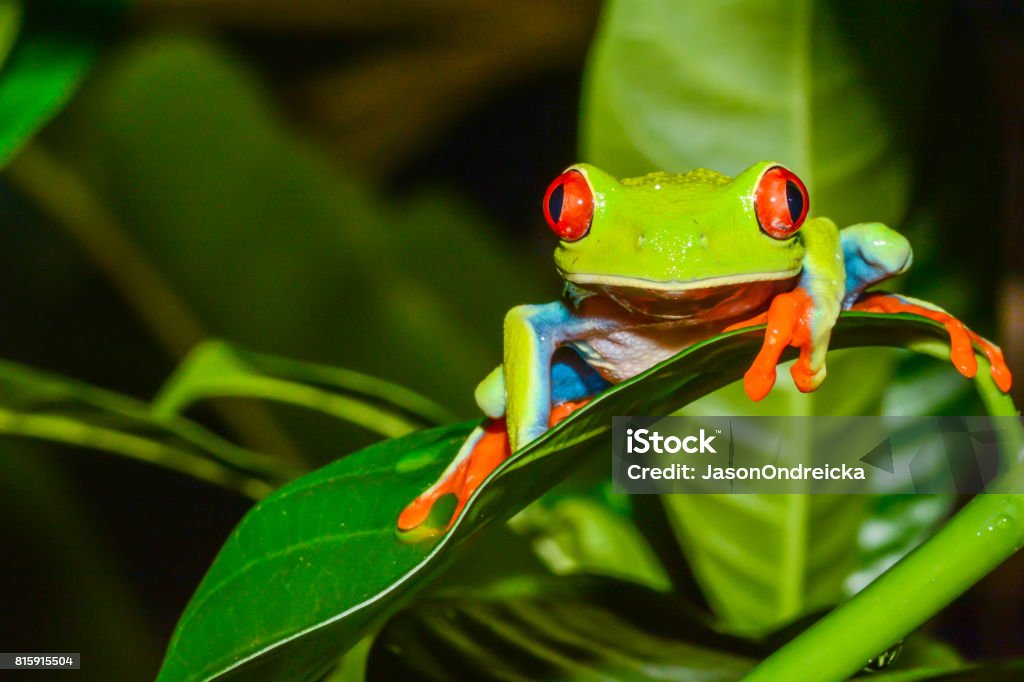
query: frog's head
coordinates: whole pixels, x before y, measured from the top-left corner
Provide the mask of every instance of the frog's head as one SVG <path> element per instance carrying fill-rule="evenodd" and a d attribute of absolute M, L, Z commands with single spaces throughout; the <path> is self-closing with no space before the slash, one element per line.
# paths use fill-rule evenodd
<path fill-rule="evenodd" d="M 701 319 L 723 318 L 741 314 L 792 287 L 801 270 L 804 248 L 799 231 L 806 217 L 809 203 L 806 188 L 796 175 L 778 163 L 763 162 L 750 167 L 734 179 L 702 168 L 682 175 L 658 173 L 620 181 L 590 164 L 573 165 L 551 183 L 543 203 L 546 220 L 561 240 L 555 254 L 556 265 L 570 292 L 577 297 L 598 293 L 607 295 L 632 309 L 664 317 Z"/>

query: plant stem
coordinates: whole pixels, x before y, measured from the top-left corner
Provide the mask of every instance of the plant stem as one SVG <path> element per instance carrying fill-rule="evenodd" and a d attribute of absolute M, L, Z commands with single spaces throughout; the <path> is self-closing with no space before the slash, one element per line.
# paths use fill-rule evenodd
<path fill-rule="evenodd" d="M 869 659 L 908 635 L 1008 557 L 1024 544 L 1024 495 L 979 495 L 930 539 L 844 605 L 837 608 L 763 662 L 745 678 L 745 682 L 777 682 L 781 680 L 813 680 L 824 682 L 845 680 L 865 665 Z"/>
<path fill-rule="evenodd" d="M 264 481 L 233 470 L 212 459 L 200 456 L 141 437 L 87 424 L 60 416 L 23 414 L 0 409 L 0 433 L 59 442 L 104 450 L 182 473 L 215 485 L 235 491 L 257 502 L 275 489 Z"/>
<path fill-rule="evenodd" d="M 947 605 L 1024 545 L 1024 494 L 983 494 L 977 496 L 930 538 L 851 599 L 831 612 L 765 660 L 744 678 L 745 682 L 777 682 L 781 680 L 812 680 L 824 682 L 845 680 L 861 669 L 869 659 L 901 640 Z M 990 415 L 1016 418 L 1017 412 L 1012 400 L 995 387 L 988 375 L 988 364 L 980 359 L 976 384 Z M 1024 472 L 1020 459 L 1021 435 L 1019 429 L 1009 438 L 1004 454 L 1017 465 L 1000 484 L 1000 490 L 1020 490 Z"/>

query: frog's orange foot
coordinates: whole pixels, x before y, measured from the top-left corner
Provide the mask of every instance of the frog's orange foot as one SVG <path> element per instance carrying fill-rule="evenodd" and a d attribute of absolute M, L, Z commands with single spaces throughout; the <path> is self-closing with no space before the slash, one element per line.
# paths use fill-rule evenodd
<path fill-rule="evenodd" d="M 953 364 L 960 373 L 969 378 L 974 377 L 977 371 L 977 362 L 974 351 L 975 344 L 990 363 L 992 379 L 1003 392 L 1008 392 L 1012 384 L 1012 376 L 1001 351 L 998 347 L 966 327 L 963 323 L 948 313 L 911 302 L 896 295 L 875 293 L 867 295 L 855 303 L 850 309 L 867 312 L 894 313 L 906 313 L 919 315 L 943 324 L 949 335 L 951 350 L 950 356 Z"/>
<path fill-rule="evenodd" d="M 425 535 L 432 535 L 447 529 L 459 515 L 470 497 L 483 480 L 510 455 L 506 423 L 504 419 L 488 420 L 471 451 L 443 475 L 442 479 L 407 505 L 398 518 L 398 530 L 404 533 L 419 527 L 430 517 L 436 503 L 447 495 L 455 495 L 456 504 L 446 525 L 426 530 Z"/>
<path fill-rule="evenodd" d="M 767 312 L 728 327 L 726 332 L 766 323 L 767 328 L 761 350 L 744 377 L 744 386 L 747 394 L 754 402 L 763 399 L 771 390 L 776 380 L 776 367 L 783 352 L 789 345 L 799 349 L 800 355 L 790 370 L 794 381 L 801 391 L 807 392 L 815 390 L 824 377 L 824 367 L 812 368 L 811 363 L 812 345 L 811 322 L 814 311 L 813 299 L 804 289 L 799 288 L 776 296 Z"/>
<path fill-rule="evenodd" d="M 437 483 L 406 506 L 399 516 L 397 524 L 399 532 L 412 535 L 415 530 L 415 539 L 420 539 L 444 532 L 453 525 L 470 498 L 480 485 L 511 454 L 506 422 L 503 418 L 486 421 L 471 451 L 445 473 Z M 432 527 L 422 527 L 431 516 L 437 502 L 449 495 L 455 495 L 455 505 L 446 524 Z M 549 420 L 549 429 L 573 412 L 586 404 L 587 400 L 563 403 L 553 408 Z"/>

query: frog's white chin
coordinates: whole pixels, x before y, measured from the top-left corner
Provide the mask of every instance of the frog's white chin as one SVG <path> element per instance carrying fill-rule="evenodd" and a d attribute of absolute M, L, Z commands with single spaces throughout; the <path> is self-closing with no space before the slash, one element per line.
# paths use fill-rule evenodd
<path fill-rule="evenodd" d="M 662 294 L 670 297 L 674 294 L 683 294 L 690 291 L 716 288 L 749 283 L 791 279 L 800 274 L 801 268 L 791 270 L 753 273 L 687 280 L 658 280 L 636 277 L 581 273 L 565 273 L 565 279 L 584 288 L 599 287 L 603 288 L 630 289 L 650 292 L 655 295 Z"/>

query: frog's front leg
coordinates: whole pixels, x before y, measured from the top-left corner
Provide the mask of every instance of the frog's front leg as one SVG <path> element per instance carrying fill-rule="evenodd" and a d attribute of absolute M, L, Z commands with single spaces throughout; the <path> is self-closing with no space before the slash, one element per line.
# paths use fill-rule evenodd
<path fill-rule="evenodd" d="M 974 352 L 974 344 L 980 349 L 991 365 L 991 374 L 998 387 L 1005 392 L 1011 388 L 1012 377 L 999 348 L 971 330 L 949 313 L 930 303 L 899 294 L 865 293 L 870 286 L 887 278 L 902 274 L 910 267 L 912 260 L 911 247 L 905 238 L 880 223 L 867 223 L 849 227 L 840 231 L 847 274 L 847 292 L 843 304 L 844 309 L 872 312 L 916 314 L 936 321 L 944 325 L 950 338 L 951 360 L 958 371 L 970 379 L 977 373 L 977 363 Z"/>
<path fill-rule="evenodd" d="M 515 451 L 547 430 L 551 407 L 551 361 L 556 349 L 570 339 L 572 327 L 579 325 L 577 319 L 563 302 L 557 302 L 541 305 L 526 305 L 514 307 L 506 316 L 504 326 L 504 349 L 503 368 L 506 398 L 506 416 L 511 451 Z"/>
<path fill-rule="evenodd" d="M 799 357 L 790 370 L 797 388 L 805 393 L 815 390 L 825 378 L 825 359 L 832 330 L 842 306 L 846 276 L 838 230 L 830 220 L 821 217 L 807 221 L 800 233 L 806 249 L 800 280 L 795 290 L 775 296 L 767 312 L 725 329 L 729 331 L 753 325 L 766 324 L 767 328 L 761 350 L 744 377 L 744 388 L 751 400 L 760 400 L 769 393 L 776 380 L 776 367 L 784 350 L 791 345 L 799 350 Z"/>
<path fill-rule="evenodd" d="M 875 222 L 858 224 L 842 229 L 840 234 L 846 277 L 846 293 L 843 300 L 843 309 L 850 309 L 868 288 L 884 280 L 903 274 L 910 268 L 913 258 L 911 246 L 905 237 L 883 224 Z"/>

